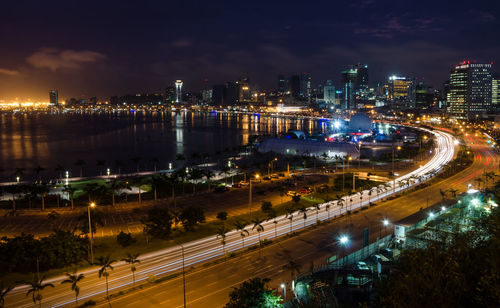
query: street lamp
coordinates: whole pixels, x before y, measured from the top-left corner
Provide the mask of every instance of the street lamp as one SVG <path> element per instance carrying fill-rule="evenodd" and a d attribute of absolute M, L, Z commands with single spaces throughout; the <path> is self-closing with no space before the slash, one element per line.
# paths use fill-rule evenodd
<path fill-rule="evenodd" d="M 21 182 L 20 181 L 20 176 L 17 176 L 16 179 L 17 183 Z"/>
<path fill-rule="evenodd" d="M 253 178 L 249 177 L 249 212 L 251 218 L 252 210 L 252 179 Z M 256 180 L 258 180 L 260 176 L 261 175 L 257 174 L 255 176 Z"/>
<path fill-rule="evenodd" d="M 108 178 L 110 175 L 110 170 L 108 167 L 106 171 L 107 173 Z"/>
<path fill-rule="evenodd" d="M 358 156 L 359 154 L 358 161 L 358 169 L 360 169 L 360 159 L 361 155 L 360 148 L 361 150 L 362 141 L 359 141 L 358 144 Z"/>
<path fill-rule="evenodd" d="M 89 230 L 90 238 L 90 248 L 91 262 L 93 265 L 93 237 L 91 224 L 91 220 L 90 209 L 95 207 L 97 205 L 93 202 L 89 204 L 88 209 Z"/>
<path fill-rule="evenodd" d="M 286 286 L 283 282 L 280 286 L 283 290 L 284 294 L 284 302 L 286 302 Z"/>
<path fill-rule="evenodd" d="M 384 228 L 384 236 L 386 233 L 386 229 L 387 227 L 390 223 L 388 219 L 384 219 L 382 223 Z M 382 236 L 382 234 L 380 234 L 380 239 Z M 380 229 L 381 231 L 382 233 L 382 229 Z"/>
<path fill-rule="evenodd" d="M 392 148 L 392 168 L 393 184 L 393 193 L 395 193 L 395 189 L 396 183 L 395 183 L 394 166 L 394 145 Z M 397 146 L 397 149 L 398 151 L 401 150 L 401 146 Z"/>
<path fill-rule="evenodd" d="M 343 249 L 343 253 L 342 257 L 344 258 L 345 253 L 345 249 L 348 244 L 349 240 L 350 239 L 346 236 L 348 235 L 341 235 L 339 239 L 340 244 Z M 344 260 L 344 265 L 347 261 L 348 260 Z"/>

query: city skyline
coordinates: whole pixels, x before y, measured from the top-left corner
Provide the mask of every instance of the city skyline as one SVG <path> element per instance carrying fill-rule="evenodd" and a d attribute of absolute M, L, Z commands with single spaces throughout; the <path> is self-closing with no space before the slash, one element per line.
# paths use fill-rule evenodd
<path fill-rule="evenodd" d="M 138 8 L 131 5 L 111 2 L 101 5 L 91 3 L 81 7 L 66 3 L 34 4 L 28 1 L 28 6 L 9 3 L 1 22 L 3 30 L 3 47 L 0 52 L 0 95 L 1 99 L 23 98 L 46 99 L 48 90 L 58 89 L 61 97 L 106 97 L 128 93 L 162 92 L 177 79 L 183 79 L 186 91 L 209 89 L 214 85 L 248 76 L 258 88 L 272 90 L 276 89 L 276 79 L 279 74 L 291 75 L 302 72 L 311 73 L 313 86 L 331 79 L 335 85 L 340 83 L 340 72 L 350 64 L 365 63 L 370 66 L 370 81 L 384 81 L 391 75 L 422 77 L 438 89 L 448 79 L 450 70 L 462 60 L 474 60 L 484 63 L 494 62 L 500 48 L 500 43 L 490 39 L 499 23 L 495 16 L 499 5 L 477 2 L 472 5 L 464 2 L 423 3 L 417 8 L 404 4 L 391 4 L 391 11 L 386 9 L 387 4 L 373 1 L 359 1 L 351 3 L 335 3 L 319 2 L 312 6 L 275 2 L 265 5 L 258 1 L 244 8 L 222 2 L 202 3 L 147 3 Z"/>

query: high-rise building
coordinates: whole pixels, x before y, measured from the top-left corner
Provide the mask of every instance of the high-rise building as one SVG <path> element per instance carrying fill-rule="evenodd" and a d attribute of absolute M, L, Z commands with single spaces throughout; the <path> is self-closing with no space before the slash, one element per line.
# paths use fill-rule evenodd
<path fill-rule="evenodd" d="M 497 74 L 493 77 L 492 82 L 492 103 L 491 110 L 495 112 L 499 112 L 500 110 L 500 74 Z"/>
<path fill-rule="evenodd" d="M 182 102 L 182 90 L 183 84 L 182 80 L 176 80 L 175 85 L 175 91 L 176 97 L 175 102 L 178 103 Z"/>
<path fill-rule="evenodd" d="M 399 104 L 406 108 L 415 108 L 416 93 L 415 92 L 415 82 L 414 78 L 406 77 L 401 77 L 394 75 L 389 77 L 388 97 L 393 103 L 395 105 Z"/>
<path fill-rule="evenodd" d="M 356 68 L 357 74 L 356 90 L 364 89 L 368 88 L 368 65 L 364 64 L 358 64 Z"/>
<path fill-rule="evenodd" d="M 465 61 L 455 67 L 450 74 L 450 88 L 447 99 L 450 113 L 460 118 L 472 118 L 475 116 L 488 111 L 492 105 L 492 64 L 478 64 Z"/>
<path fill-rule="evenodd" d="M 277 90 L 278 94 L 284 94 L 287 90 L 287 82 L 284 75 L 278 75 L 278 86 Z"/>
<path fill-rule="evenodd" d="M 300 76 L 298 75 L 294 75 L 290 77 L 289 86 L 290 86 L 290 90 L 292 97 L 297 98 L 295 99 L 300 98 L 300 84 L 301 86 L 300 80 Z"/>
<path fill-rule="evenodd" d="M 302 73 L 300 76 L 300 89 L 299 96 L 308 100 L 309 101 L 311 97 L 311 78 L 310 74 Z"/>
<path fill-rule="evenodd" d="M 429 87 L 426 83 L 422 81 L 418 81 L 415 86 L 415 107 L 418 109 L 428 109 L 430 106 L 432 102 L 434 94 L 429 92 Z"/>
<path fill-rule="evenodd" d="M 323 94 L 324 100 L 326 104 L 335 104 L 335 93 L 336 95 L 335 87 L 332 82 L 332 80 L 327 80 L 325 85 Z"/>
<path fill-rule="evenodd" d="M 355 94 L 357 79 L 357 71 L 354 67 L 349 69 L 341 72 L 342 76 L 343 92 L 343 98 L 342 109 L 347 110 L 354 109 L 356 108 L 355 103 Z"/>
<path fill-rule="evenodd" d="M 176 100 L 176 91 L 175 87 L 171 86 L 170 87 L 166 87 L 164 97 L 164 102 L 167 104 L 171 104 L 175 102 Z"/>
<path fill-rule="evenodd" d="M 214 85 L 212 91 L 212 96 L 213 104 L 217 106 L 225 105 L 226 103 L 225 96 L 226 98 L 226 85 Z"/>
<path fill-rule="evenodd" d="M 58 90 L 52 90 L 50 91 L 49 92 L 49 96 L 50 104 L 54 106 L 58 106 Z"/>

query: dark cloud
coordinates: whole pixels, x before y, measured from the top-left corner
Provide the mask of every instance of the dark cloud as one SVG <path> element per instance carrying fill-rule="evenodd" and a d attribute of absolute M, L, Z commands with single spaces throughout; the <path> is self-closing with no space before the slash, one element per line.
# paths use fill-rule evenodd
<path fill-rule="evenodd" d="M 23 75 L 17 70 L 12 70 L 8 69 L 0 68 L 0 75 L 5 75 L 7 76 L 18 77 Z"/>
<path fill-rule="evenodd" d="M 56 71 L 60 69 L 80 69 L 84 65 L 99 61 L 107 57 L 103 54 L 98 52 L 87 50 L 72 50 L 70 49 L 60 50 L 56 48 L 47 47 L 43 47 L 29 56 L 26 60 L 27 62 L 36 68 L 47 68 L 52 71 Z"/>

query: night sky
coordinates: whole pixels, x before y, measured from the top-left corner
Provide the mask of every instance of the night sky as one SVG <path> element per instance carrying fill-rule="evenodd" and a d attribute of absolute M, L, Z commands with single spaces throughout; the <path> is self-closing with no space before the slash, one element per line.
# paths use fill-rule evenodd
<path fill-rule="evenodd" d="M 429 84 L 439 88 L 448 77 L 452 66 L 465 59 L 484 62 L 497 62 L 500 54 L 500 1 L 382 1 L 378 0 L 348 1 L 188 1 L 19 1 L 2 1 L 0 8 L 0 99 L 27 98 L 48 100 L 48 89 L 59 89 L 61 98 L 98 96 L 104 98 L 118 94 L 161 91 L 177 79 L 183 79 L 186 90 L 195 90 L 247 76 L 261 89 L 275 90 L 277 74 L 311 73 L 314 86 L 331 78 L 337 83 L 344 65 L 360 62 L 369 64 L 371 81 L 384 81 L 388 75 L 396 74 L 425 78 Z"/>

